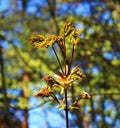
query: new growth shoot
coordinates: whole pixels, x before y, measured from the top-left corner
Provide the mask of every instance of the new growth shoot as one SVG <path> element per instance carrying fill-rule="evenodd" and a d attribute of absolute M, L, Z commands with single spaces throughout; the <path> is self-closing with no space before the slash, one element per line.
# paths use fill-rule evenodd
<path fill-rule="evenodd" d="M 81 41 L 80 36 L 81 32 L 82 33 L 81 29 L 80 31 L 78 31 L 75 29 L 75 25 L 70 22 L 66 22 L 60 29 L 60 35 L 56 36 L 56 35 L 45 36 L 40 34 L 32 35 L 30 38 L 30 42 L 34 47 L 41 48 L 46 48 L 46 49 L 51 47 L 54 53 L 60 69 L 54 76 L 46 75 L 42 79 L 46 81 L 46 86 L 37 92 L 34 96 L 37 97 L 52 97 L 54 101 L 58 104 L 57 108 L 62 109 L 65 111 L 66 117 L 66 128 L 69 128 L 69 123 L 68 114 L 69 110 L 76 109 L 76 108 L 78 109 L 80 108 L 76 107 L 77 103 L 82 99 L 90 99 L 91 97 L 91 95 L 90 95 L 86 92 L 81 93 L 79 96 L 73 103 L 69 104 L 68 103 L 68 98 L 67 93 L 68 95 L 68 89 L 72 87 L 70 86 L 74 86 L 74 82 L 80 80 L 78 79 L 85 78 L 86 76 L 86 75 L 82 73 L 81 68 L 77 65 L 74 67 L 72 67 L 74 55 L 75 53 L 75 46 Z M 72 45 L 71 52 L 71 57 L 69 60 L 67 57 L 67 50 L 66 45 L 67 41 L 65 40 L 68 40 L 71 44 Z M 61 52 L 62 58 L 64 62 L 64 63 L 61 64 L 60 59 L 57 52 L 56 47 L 53 46 L 56 44 L 57 44 Z M 54 88 L 56 88 L 60 89 L 60 95 L 62 95 L 63 99 L 58 99 L 54 91 Z M 67 61 L 68 59 L 69 61 L 69 62 Z"/>

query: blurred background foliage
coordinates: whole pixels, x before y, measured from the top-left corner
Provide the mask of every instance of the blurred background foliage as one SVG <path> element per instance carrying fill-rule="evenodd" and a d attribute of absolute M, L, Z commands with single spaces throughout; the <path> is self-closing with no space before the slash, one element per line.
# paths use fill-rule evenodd
<path fill-rule="evenodd" d="M 80 111 L 76 110 L 70 112 L 70 128 L 119 128 L 120 126 L 120 69 L 120 4 L 119 0 L 114 1 L 112 0 L 95 0 L 97 1 L 89 0 L 5 0 L 7 1 L 1 0 L 0 3 L 1 8 L 0 13 L 0 75 L 0 127 L 4 128 L 8 126 L 12 128 L 26 128 L 30 127 L 29 121 L 29 111 L 36 108 L 41 107 L 44 112 L 45 110 L 44 106 L 48 107 L 51 106 L 48 111 L 54 111 L 53 107 L 56 105 L 49 99 L 48 105 L 44 105 L 48 99 L 34 99 L 33 94 L 46 84 L 40 79 L 46 74 L 55 75 L 59 69 L 54 55 L 51 49 L 48 50 L 35 48 L 30 45 L 29 39 L 32 34 L 39 33 L 46 35 L 53 34 L 59 35 L 59 28 L 65 21 L 72 21 L 76 25 L 76 29 L 82 29 L 83 33 L 81 36 L 81 43 L 76 46 L 73 66 L 80 65 L 83 72 L 87 74 L 87 78 L 79 82 L 79 86 L 73 86 L 69 92 L 69 99 L 75 99 L 79 95 L 81 91 L 86 91 L 92 94 L 92 100 L 79 101 Z M 71 45 L 67 42 L 68 58 L 71 56 Z M 50 119 L 44 127 L 49 128 L 53 128 L 50 123 Z M 64 115 L 58 111 L 55 114 L 60 114 L 64 121 Z M 65 127 L 63 126 L 53 126 L 58 127 Z"/>

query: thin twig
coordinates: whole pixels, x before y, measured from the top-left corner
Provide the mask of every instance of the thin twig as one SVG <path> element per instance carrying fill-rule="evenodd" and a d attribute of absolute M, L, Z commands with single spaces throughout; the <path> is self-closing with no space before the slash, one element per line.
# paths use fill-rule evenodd
<path fill-rule="evenodd" d="M 62 44 L 58 43 L 57 43 L 59 47 L 63 57 L 64 59 L 64 51 L 63 42 Z"/>
<path fill-rule="evenodd" d="M 53 101 L 56 101 L 59 105 L 60 103 L 58 99 L 55 95 L 54 93 L 52 95 L 51 93 L 51 97 L 55 100 Z"/>
<path fill-rule="evenodd" d="M 64 37 L 64 42 L 63 40 L 64 48 L 64 73 L 66 76 L 66 51 L 65 38 L 65 34 Z"/>
<path fill-rule="evenodd" d="M 68 103 L 67 98 L 67 89 L 65 89 L 65 102 L 66 106 L 65 110 L 66 116 L 66 128 L 70 128 L 69 127 L 68 114 L 68 105 L 67 101 Z"/>
<path fill-rule="evenodd" d="M 61 64 L 58 56 L 54 47 L 52 45 L 52 48 L 56 57 L 61 70 L 64 75 L 64 72 Z"/>
<path fill-rule="evenodd" d="M 69 71 L 70 71 L 73 61 L 74 53 L 74 46 L 76 45 L 73 44 L 72 50 L 71 61 L 70 59 Z"/>

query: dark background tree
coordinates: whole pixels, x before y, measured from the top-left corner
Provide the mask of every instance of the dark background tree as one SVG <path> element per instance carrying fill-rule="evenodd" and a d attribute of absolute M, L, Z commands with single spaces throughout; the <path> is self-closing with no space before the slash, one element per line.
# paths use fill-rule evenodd
<path fill-rule="evenodd" d="M 40 106 L 40 104 L 30 104 L 30 101 L 33 97 L 34 92 L 40 88 L 44 83 L 41 79 L 45 72 L 52 75 L 58 68 L 57 64 L 51 51 L 40 50 L 32 47 L 29 43 L 29 38 L 32 34 L 36 33 L 49 34 L 59 34 L 59 26 L 66 21 L 70 20 L 75 23 L 77 28 L 83 28 L 83 33 L 81 36 L 81 43 L 75 48 L 74 65 L 78 64 L 82 67 L 83 72 L 87 74 L 87 78 L 79 83 L 79 87 L 77 86 L 71 89 L 69 93 L 70 98 L 76 98 L 82 90 L 87 91 L 92 94 L 92 99 L 89 101 L 82 101 L 78 103 L 81 109 L 81 112 L 75 111 L 71 111 L 72 118 L 70 118 L 71 127 L 85 128 L 94 127 L 100 128 L 119 127 L 120 109 L 120 104 L 119 100 L 120 96 L 119 92 L 120 88 L 120 41 L 120 5 L 119 1 L 107 0 L 96 1 L 88 0 L 65 0 L 19 0 L 13 1 L 15 0 L 6 1 L 5 5 L 3 5 L 3 0 L 2 0 L 0 4 L 1 8 L 0 13 L 0 44 L 1 52 L 0 56 L 1 58 L 0 63 L 1 67 L 0 72 L 1 72 L 0 81 L 0 127 L 8 125 L 14 127 L 29 127 L 28 120 L 29 116 L 28 114 L 30 110 Z M 24 118 L 21 122 L 19 117 L 15 117 L 17 112 L 21 112 L 21 116 Z M 68 52 L 69 56 L 71 56 L 69 43 L 67 44 Z M 38 103 L 41 103 L 42 106 L 45 99 L 39 99 Z M 55 105 L 51 102 L 50 102 L 51 107 Z M 9 118 L 3 119 L 5 115 Z M 50 124 L 48 120 L 48 128 Z"/>

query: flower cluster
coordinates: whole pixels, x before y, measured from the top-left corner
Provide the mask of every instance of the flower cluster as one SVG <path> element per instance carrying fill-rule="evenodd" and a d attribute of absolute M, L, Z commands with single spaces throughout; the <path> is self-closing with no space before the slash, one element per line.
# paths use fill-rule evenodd
<path fill-rule="evenodd" d="M 66 37 L 70 35 L 75 29 L 75 25 L 73 24 L 71 23 L 73 22 L 66 22 L 61 28 L 61 34 Z"/>
<path fill-rule="evenodd" d="M 35 47 L 42 48 L 47 48 L 52 46 L 56 43 L 61 44 L 59 43 L 63 42 L 63 38 L 66 37 L 70 36 L 69 37 L 69 42 L 71 42 L 76 45 L 77 44 L 80 42 L 80 36 L 79 38 L 80 34 L 81 36 L 82 30 L 76 31 L 75 29 L 75 25 L 72 24 L 72 22 L 66 22 L 60 29 L 61 36 L 51 35 L 47 37 L 43 36 L 45 35 L 38 34 L 32 35 L 29 40 L 31 44 Z"/>
<path fill-rule="evenodd" d="M 80 36 L 79 38 L 80 34 L 81 36 L 82 30 L 77 31 L 75 28 L 75 25 L 72 24 L 72 22 L 66 22 L 61 28 L 61 34 L 66 37 L 70 36 L 69 37 L 69 42 L 70 42 L 76 45 L 76 44 L 80 43 Z"/>
<path fill-rule="evenodd" d="M 52 95 L 50 94 L 53 94 L 53 91 L 52 90 L 47 87 L 49 86 L 47 86 L 45 87 L 39 91 L 35 94 L 33 95 L 36 97 L 40 97 L 40 96 L 44 97 L 48 97 Z"/>
<path fill-rule="evenodd" d="M 31 44 L 35 47 L 44 48 L 48 48 L 50 45 L 50 47 L 54 45 L 56 43 L 58 43 L 62 41 L 62 37 L 53 35 L 51 35 L 47 37 L 44 36 L 40 34 L 36 34 L 36 35 L 31 36 L 30 40 L 29 40 Z"/>

